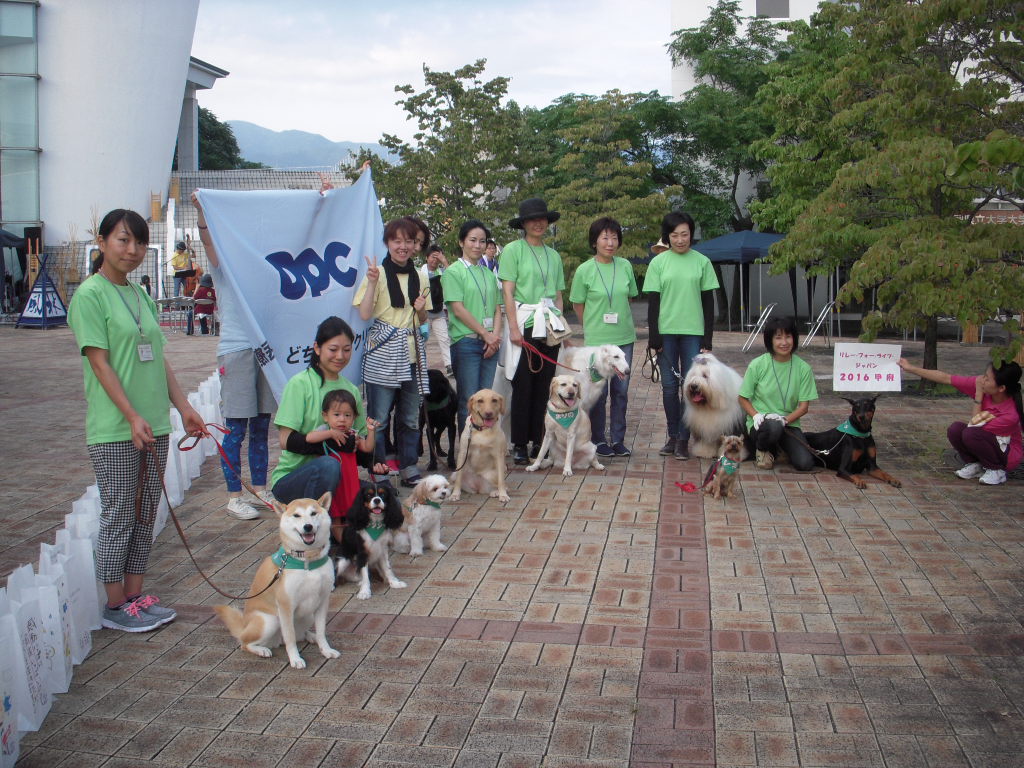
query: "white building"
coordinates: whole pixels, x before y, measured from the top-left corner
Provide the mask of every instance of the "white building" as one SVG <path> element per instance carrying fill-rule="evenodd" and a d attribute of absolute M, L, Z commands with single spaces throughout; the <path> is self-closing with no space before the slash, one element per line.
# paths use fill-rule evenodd
<path fill-rule="evenodd" d="M 0 0 L 0 226 L 20 236 L 26 227 L 41 227 L 44 244 L 61 243 L 73 233 L 82 240 L 95 219 L 114 207 L 132 208 L 148 216 L 154 197 L 164 203 L 179 124 L 190 122 L 182 117 L 183 106 L 194 109 L 194 88 L 188 87 L 190 68 L 196 69 L 197 87 L 210 87 L 210 78 L 227 74 L 200 62 L 194 65 L 189 58 L 200 0 Z"/>

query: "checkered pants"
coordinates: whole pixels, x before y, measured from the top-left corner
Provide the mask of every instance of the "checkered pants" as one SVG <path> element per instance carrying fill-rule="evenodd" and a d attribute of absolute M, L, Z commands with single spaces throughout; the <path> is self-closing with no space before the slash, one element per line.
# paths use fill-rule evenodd
<path fill-rule="evenodd" d="M 145 482 L 142 498 L 141 521 L 136 521 L 135 500 L 142 454 L 131 441 L 126 441 L 89 445 L 88 450 L 97 480 L 101 504 L 100 528 L 96 551 L 96 578 L 105 583 L 120 583 L 126 574 L 145 574 L 152 543 L 155 515 L 162 491 L 161 479 L 164 473 L 168 452 L 169 438 L 165 435 L 156 438 L 155 449 L 158 459 L 154 462 L 153 455 L 147 455 Z"/>

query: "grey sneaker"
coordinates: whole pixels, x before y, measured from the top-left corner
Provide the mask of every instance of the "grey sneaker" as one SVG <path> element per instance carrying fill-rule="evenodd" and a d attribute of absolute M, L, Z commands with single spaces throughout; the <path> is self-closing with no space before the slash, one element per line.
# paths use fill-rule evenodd
<path fill-rule="evenodd" d="M 129 601 L 116 608 L 104 607 L 101 622 L 103 627 L 131 633 L 138 633 L 152 631 L 161 626 L 163 622 L 159 619 L 143 611 L 134 601 Z"/>
<path fill-rule="evenodd" d="M 666 456 L 673 455 L 675 452 L 677 440 L 675 437 L 670 437 L 665 444 L 659 451 L 659 455 Z"/>
<path fill-rule="evenodd" d="M 134 600 L 135 604 L 145 613 L 159 620 L 161 625 L 173 621 L 177 616 L 176 611 L 171 608 L 160 606 L 160 599 L 153 595 L 142 595 Z"/>

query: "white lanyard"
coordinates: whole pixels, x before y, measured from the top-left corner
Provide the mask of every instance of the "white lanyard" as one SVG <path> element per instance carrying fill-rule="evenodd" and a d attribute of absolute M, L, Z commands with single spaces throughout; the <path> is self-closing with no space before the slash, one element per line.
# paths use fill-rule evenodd
<path fill-rule="evenodd" d="M 139 333 L 140 338 L 145 339 L 141 326 L 141 301 L 137 291 L 135 290 L 130 281 L 126 284 L 131 288 L 136 299 L 137 307 L 137 313 L 133 313 L 121 292 L 114 283 L 107 278 L 102 272 L 98 272 L 99 275 L 115 288 L 115 292 L 136 325 Z"/>

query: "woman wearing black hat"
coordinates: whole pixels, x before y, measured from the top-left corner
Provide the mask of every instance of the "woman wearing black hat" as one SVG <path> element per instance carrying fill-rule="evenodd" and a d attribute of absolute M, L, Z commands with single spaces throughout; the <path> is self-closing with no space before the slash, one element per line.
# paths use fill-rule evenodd
<path fill-rule="evenodd" d="M 559 342 L 553 339 L 569 330 L 562 318 L 564 274 L 560 255 L 542 242 L 548 226 L 561 216 L 557 211 L 549 211 L 543 198 L 531 198 L 520 203 L 519 216 L 509 221 L 510 227 L 524 230 L 524 237 L 507 245 L 502 251 L 498 274 L 501 279 L 509 339 L 504 358 L 506 375 L 512 382 L 511 422 L 514 464 L 525 465 L 539 449 L 544 433 L 544 416 L 550 383 L 555 373 L 555 365 L 542 358 L 531 361 L 532 355 L 522 355 L 524 339 L 551 360 L 557 359 Z M 533 442 L 533 454 L 529 453 L 527 444 Z"/>

